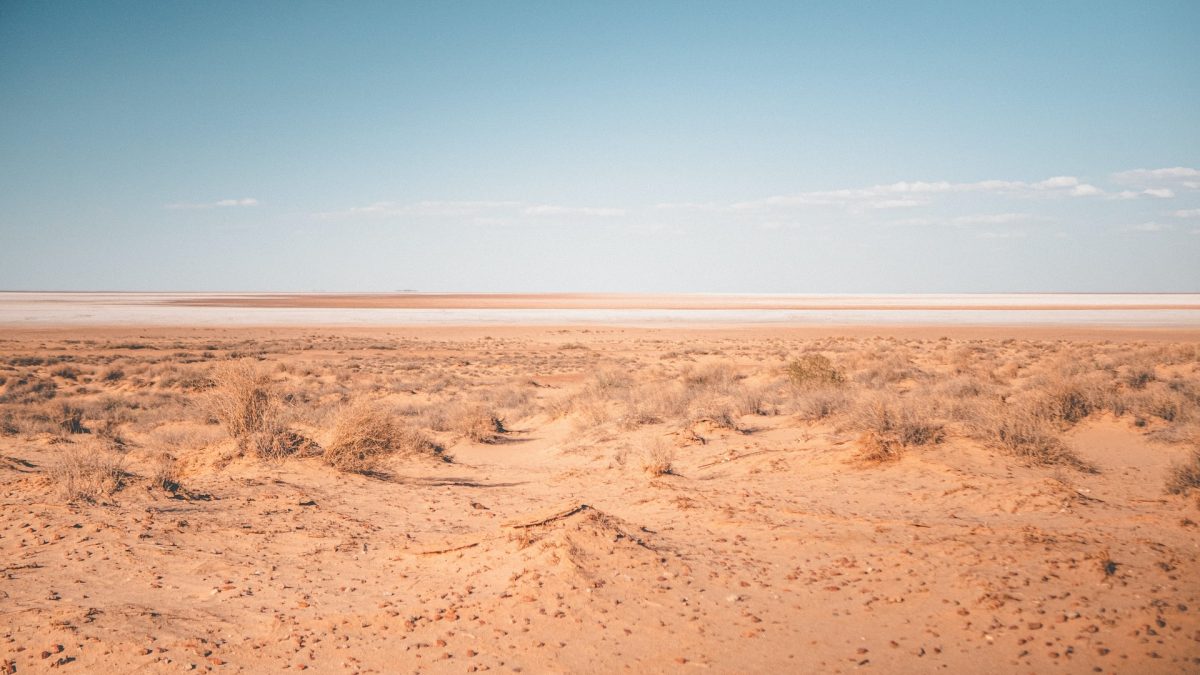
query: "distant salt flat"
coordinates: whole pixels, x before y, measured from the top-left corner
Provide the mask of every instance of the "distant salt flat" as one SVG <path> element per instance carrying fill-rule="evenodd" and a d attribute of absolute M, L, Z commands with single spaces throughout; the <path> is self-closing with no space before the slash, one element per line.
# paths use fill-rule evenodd
<path fill-rule="evenodd" d="M 358 326 L 443 325 L 618 325 L 641 326 L 726 325 L 816 326 L 829 325 L 1066 326 L 1148 328 L 1200 328 L 1200 294 L 954 294 L 932 295 L 803 295 L 423 294 L 263 294 L 0 292 L 0 327 L 145 325 L 152 326 L 280 326 L 335 325 Z"/>

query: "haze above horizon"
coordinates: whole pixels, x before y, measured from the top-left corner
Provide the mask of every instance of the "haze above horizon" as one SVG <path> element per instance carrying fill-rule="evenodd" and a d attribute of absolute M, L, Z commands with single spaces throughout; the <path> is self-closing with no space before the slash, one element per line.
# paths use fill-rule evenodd
<path fill-rule="evenodd" d="M 1190 292 L 1200 287 L 1200 3 L 898 3 L 881 6 L 852 3 L 363 3 L 123 3 L 2 4 L 0 27 L 0 290 L 370 291 L 827 293 Z"/>

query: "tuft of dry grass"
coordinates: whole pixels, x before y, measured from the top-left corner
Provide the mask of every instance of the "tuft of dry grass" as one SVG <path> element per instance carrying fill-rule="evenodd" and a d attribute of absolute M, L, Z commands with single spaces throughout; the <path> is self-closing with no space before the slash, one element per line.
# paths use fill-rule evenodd
<path fill-rule="evenodd" d="M 1155 367 L 1152 363 L 1140 363 L 1130 365 L 1121 378 L 1130 389 L 1137 390 L 1143 389 L 1149 384 L 1157 379 Z"/>
<path fill-rule="evenodd" d="M 493 410 L 482 404 L 454 403 L 447 405 L 433 406 L 425 411 L 422 416 L 427 427 L 435 431 L 451 432 L 477 443 L 497 443 L 507 431 L 502 418 Z"/>
<path fill-rule="evenodd" d="M 869 430 L 861 434 L 858 440 L 859 449 L 858 460 L 869 463 L 881 463 L 899 460 L 903 456 L 904 446 L 894 437 L 873 430 Z"/>
<path fill-rule="evenodd" d="M 49 469 L 49 477 L 67 501 L 101 502 L 121 488 L 127 475 L 123 468 L 122 458 L 119 454 L 91 444 L 69 446 L 63 450 L 58 459 Z"/>
<path fill-rule="evenodd" d="M 806 354 L 787 364 L 786 373 L 791 383 L 798 388 L 804 389 L 837 386 L 845 382 L 845 375 L 841 370 L 835 367 L 829 358 L 821 354 Z"/>
<path fill-rule="evenodd" d="M 6 382 L 4 390 L 0 394 L 0 403 L 34 404 L 54 398 L 58 392 L 58 386 L 54 380 L 30 375 L 13 378 Z"/>
<path fill-rule="evenodd" d="M 866 461 L 880 462 L 898 459 L 906 448 L 937 444 L 944 439 L 944 425 L 928 420 L 929 413 L 907 402 L 890 400 L 879 394 L 865 399 L 852 411 L 851 426 L 864 431 L 859 440 L 862 451 L 860 458 Z"/>
<path fill-rule="evenodd" d="M 1189 457 L 1182 463 L 1172 466 L 1169 471 L 1166 486 L 1167 492 L 1171 494 L 1186 494 L 1193 491 L 1200 491 L 1200 446 L 1193 449 Z"/>
<path fill-rule="evenodd" d="M 659 477 L 667 475 L 674 475 L 673 463 L 675 458 L 674 450 L 670 448 L 659 439 L 643 447 L 643 456 L 642 467 L 644 471 L 652 477 Z"/>
<path fill-rule="evenodd" d="M 208 412 L 222 424 L 243 450 L 247 450 L 264 459 L 280 459 L 312 446 L 311 441 L 288 429 L 284 420 L 284 407 L 283 398 L 267 371 L 247 358 L 217 367 L 213 376 L 213 387 L 206 393 Z"/>
<path fill-rule="evenodd" d="M 1077 423 L 1103 407 L 1108 397 L 1105 384 L 1098 378 L 1086 378 L 1077 376 L 1049 378 L 1040 388 L 1040 403 L 1046 416 L 1071 424 Z"/>
<path fill-rule="evenodd" d="M 464 406 L 455 414 L 452 429 L 474 442 L 481 443 L 497 443 L 507 431 L 502 418 L 492 411 L 482 406 Z"/>
<path fill-rule="evenodd" d="M 697 403 L 687 421 L 690 424 L 706 422 L 716 427 L 733 431 L 743 431 L 739 425 L 735 411 L 731 405 L 721 400 L 708 399 Z"/>
<path fill-rule="evenodd" d="M 716 392 L 723 393 L 727 392 L 740 377 L 736 368 L 733 364 L 721 361 L 714 361 L 702 364 L 690 369 L 682 374 L 683 383 L 690 389 L 705 389 Z"/>
<path fill-rule="evenodd" d="M 330 443 L 324 449 L 322 458 L 325 463 L 341 471 L 357 473 L 373 473 L 383 458 L 395 455 L 439 454 L 442 450 L 429 439 L 418 431 L 411 428 L 378 406 L 367 403 L 359 403 L 344 408 L 338 416 Z"/>
<path fill-rule="evenodd" d="M 209 411 L 226 429 L 231 437 L 243 438 L 259 432 L 272 431 L 279 427 L 282 408 L 282 399 L 267 372 L 248 359 L 223 364 L 214 371 L 213 378 L 214 385 L 210 391 L 207 400 Z"/>
<path fill-rule="evenodd" d="M 175 456 L 168 452 L 159 452 L 153 459 L 150 481 L 152 485 L 172 493 L 177 492 L 181 489 L 181 473 Z"/>
<path fill-rule="evenodd" d="M 83 420 L 84 412 L 82 408 L 64 403 L 60 403 L 55 410 L 55 420 L 59 428 L 67 434 L 80 434 L 87 433 L 87 429 L 83 426 Z"/>
<path fill-rule="evenodd" d="M 21 427 L 18 417 L 14 411 L 5 409 L 7 410 L 0 411 L 0 435 L 7 436 L 13 436 L 21 433 Z"/>
<path fill-rule="evenodd" d="M 794 403 L 797 415 L 801 419 L 807 421 L 817 421 L 831 417 L 844 411 L 850 407 L 852 400 L 848 392 L 839 387 L 809 388 L 799 394 Z"/>
<path fill-rule="evenodd" d="M 779 400 L 775 393 L 775 389 L 768 385 L 760 385 L 756 386 L 745 386 L 739 389 L 735 396 L 735 404 L 738 414 L 765 416 L 775 415 L 779 413 Z"/>
<path fill-rule="evenodd" d="M 1038 400 L 1010 403 L 1001 402 L 980 412 L 973 424 L 976 435 L 998 446 L 1007 453 L 1036 465 L 1048 466 L 1061 465 L 1071 466 L 1083 470 L 1091 470 L 1060 438 L 1056 411 L 1047 411 Z"/>

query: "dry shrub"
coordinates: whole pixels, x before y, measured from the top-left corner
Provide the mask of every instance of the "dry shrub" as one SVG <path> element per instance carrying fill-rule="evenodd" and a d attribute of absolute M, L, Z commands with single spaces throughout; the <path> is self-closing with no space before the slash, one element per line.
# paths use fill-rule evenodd
<path fill-rule="evenodd" d="M 27 375 L 6 382 L 4 390 L 0 395 L 0 403 L 32 404 L 52 399 L 57 395 L 58 387 L 54 380 Z"/>
<path fill-rule="evenodd" d="M 673 462 L 675 457 L 674 450 L 665 445 L 660 439 L 656 439 L 643 448 L 643 456 L 642 467 L 644 471 L 652 477 L 658 477 L 666 475 L 674 475 Z"/>
<path fill-rule="evenodd" d="M 626 407 L 629 415 L 639 415 L 646 419 L 646 423 L 654 423 L 669 419 L 680 419 L 687 416 L 696 392 L 688 388 L 684 383 L 677 381 L 659 381 L 646 384 L 630 390 L 626 397 Z"/>
<path fill-rule="evenodd" d="M 577 415 L 574 424 L 575 428 L 581 430 L 600 427 L 611 421 L 613 414 L 608 400 L 594 395 L 585 394 L 573 400 L 571 408 Z"/>
<path fill-rule="evenodd" d="M 1188 458 L 1182 463 L 1172 466 L 1169 471 L 1166 486 L 1168 493 L 1173 494 L 1184 494 L 1194 491 L 1200 490 L 1200 446 L 1193 450 Z"/>
<path fill-rule="evenodd" d="M 82 434 L 87 432 L 83 424 L 83 420 L 84 412 L 82 408 L 65 403 L 61 403 L 55 410 L 55 420 L 59 429 L 67 434 Z"/>
<path fill-rule="evenodd" d="M 720 392 L 727 392 L 733 384 L 738 380 L 739 376 L 736 368 L 733 364 L 725 362 L 709 362 L 690 369 L 683 374 L 682 379 L 685 385 L 690 389 L 705 389 Z"/>
<path fill-rule="evenodd" d="M 11 435 L 22 434 L 31 435 L 48 434 L 62 439 L 75 434 L 84 434 L 88 432 L 83 423 L 84 412 L 82 408 L 64 403 L 47 403 L 39 405 L 28 405 L 15 409 L 5 410 L 0 421 L 0 433 Z"/>
<path fill-rule="evenodd" d="M 283 409 L 282 398 L 267 372 L 248 359 L 225 364 L 214 371 L 213 377 L 214 385 L 207 398 L 209 411 L 226 429 L 231 437 L 242 438 L 256 433 L 275 430 L 281 426 L 280 421 Z"/>
<path fill-rule="evenodd" d="M 707 422 L 717 427 L 734 431 L 741 431 L 734 409 L 729 403 L 718 399 L 706 399 L 697 405 L 688 419 L 688 424 L 695 424 L 701 422 Z"/>
<path fill-rule="evenodd" d="M 181 490 L 181 473 L 175 456 L 168 452 L 160 452 L 152 459 L 151 485 L 173 493 Z"/>
<path fill-rule="evenodd" d="M 904 448 L 894 437 L 870 430 L 860 435 L 858 442 L 860 450 L 857 459 L 871 463 L 880 463 L 898 460 L 903 454 Z"/>
<path fill-rule="evenodd" d="M 93 444 L 66 447 L 49 470 L 49 476 L 67 501 L 101 502 L 121 488 L 127 475 L 122 466 L 122 458 L 119 454 Z"/>
<path fill-rule="evenodd" d="M 430 429 L 436 431 L 451 432 L 475 442 L 484 443 L 494 443 L 499 441 L 502 434 L 507 433 L 503 419 L 488 407 L 478 403 L 454 403 L 456 404 L 431 406 L 421 414 L 422 422 Z"/>
<path fill-rule="evenodd" d="M 1132 412 L 1138 419 L 1157 418 L 1167 422 L 1183 422 L 1191 419 L 1196 408 L 1196 403 L 1191 393 L 1182 385 L 1173 386 L 1156 382 L 1139 390 L 1128 392 L 1114 401 L 1114 413 Z"/>
<path fill-rule="evenodd" d="M 378 406 L 366 403 L 358 403 L 343 409 L 338 416 L 331 441 L 324 449 L 323 460 L 331 466 L 341 471 L 360 473 L 372 473 L 381 459 L 395 455 L 439 454 L 442 450 L 424 435 L 410 427 Z"/>
<path fill-rule="evenodd" d="M 115 448 L 123 448 L 129 443 L 121 431 L 121 421 L 119 417 L 110 415 L 102 419 L 99 425 L 95 430 L 97 438 L 102 439 Z"/>
<path fill-rule="evenodd" d="M 1136 390 L 1140 390 L 1156 380 L 1156 369 L 1152 363 L 1139 363 L 1137 364 L 1131 364 L 1126 370 L 1121 378 L 1126 385 L 1131 389 Z"/>
<path fill-rule="evenodd" d="M 868 366 L 854 375 L 855 380 L 867 386 L 874 388 L 882 388 L 890 384 L 921 378 L 925 374 L 911 360 L 906 354 L 892 352 L 886 352 L 883 356 L 870 361 Z"/>
<path fill-rule="evenodd" d="M 566 416 L 572 411 L 576 397 L 572 395 L 559 395 L 547 399 L 543 404 L 542 411 L 552 419 L 559 419 Z"/>
<path fill-rule="evenodd" d="M 821 354 L 806 354 L 787 364 L 786 373 L 791 383 L 798 388 L 805 389 L 838 386 L 845 382 L 845 374 L 833 365 L 829 358 Z"/>
<path fill-rule="evenodd" d="M 619 427 L 623 430 L 628 431 L 644 425 L 656 424 L 662 422 L 662 418 L 658 413 L 655 399 L 644 395 L 644 388 L 636 392 L 630 389 L 624 400 L 624 414 L 619 417 L 617 421 Z M 602 402 L 598 402 L 601 410 L 589 413 L 593 422 L 599 419 L 602 425 L 608 411 Z"/>
<path fill-rule="evenodd" d="M 170 424 L 154 428 L 148 435 L 148 445 L 174 456 L 179 456 L 189 454 L 199 449 L 219 441 L 224 437 L 221 431 L 210 426 L 202 426 L 189 423 L 183 424 Z"/>
<path fill-rule="evenodd" d="M 79 369 L 72 366 L 61 366 L 51 371 L 51 375 L 70 381 L 76 381 L 82 373 Z"/>
<path fill-rule="evenodd" d="M 851 396 L 842 388 L 825 388 L 808 389 L 799 393 L 794 403 L 797 415 L 800 419 L 808 421 L 818 421 L 840 413 L 849 408 L 852 402 Z"/>
<path fill-rule="evenodd" d="M 516 419 L 520 419 L 531 412 L 531 405 L 537 385 L 529 380 L 515 382 L 505 386 L 498 386 L 488 391 L 485 400 L 485 405 L 496 411 L 506 413 L 496 415 L 504 419 L 508 414 Z"/>
<path fill-rule="evenodd" d="M 980 404 L 980 400 L 986 396 L 993 398 L 998 397 L 997 388 L 994 384 L 986 382 L 974 375 L 959 375 L 940 383 L 933 388 L 930 398 L 937 403 L 938 409 L 947 419 L 958 421 L 970 421 L 974 416 Z"/>
<path fill-rule="evenodd" d="M 1009 454 L 1036 465 L 1065 465 L 1088 471 L 1090 467 L 1068 448 L 1059 436 L 1059 422 L 1047 414 L 1047 410 L 1036 401 L 1025 400 L 1007 404 L 1002 403 L 980 412 L 972 425 L 976 435 L 996 445 Z"/>
<path fill-rule="evenodd" d="M 21 427 L 18 417 L 14 411 L 7 409 L 0 411 L 0 435 L 11 436 L 21 433 Z"/>
<path fill-rule="evenodd" d="M 297 455 L 307 455 L 320 450 L 318 445 L 310 439 L 292 430 L 282 427 L 252 433 L 239 439 L 239 447 L 244 451 L 249 451 L 259 458 L 274 461 Z"/>
<path fill-rule="evenodd" d="M 1015 360 L 1009 360 L 991 371 L 990 376 L 993 381 L 1000 382 L 1008 382 L 1016 378 L 1020 373 L 1023 367 L 1021 363 Z"/>
<path fill-rule="evenodd" d="M 852 411 L 851 425 L 855 428 L 860 429 L 873 438 L 876 444 L 883 444 L 897 449 L 917 446 L 937 444 L 944 438 L 943 424 L 928 421 L 929 413 L 905 401 L 889 400 L 886 396 L 880 395 L 867 398 Z"/>
<path fill-rule="evenodd" d="M 226 364 L 216 370 L 213 377 L 213 385 L 206 397 L 209 412 L 223 425 L 231 437 L 237 440 L 243 451 L 247 450 L 264 459 L 279 459 L 313 447 L 311 441 L 287 429 L 284 419 L 285 410 L 282 396 L 266 371 L 250 360 L 244 359 Z"/>
<path fill-rule="evenodd" d="M 735 406 L 738 414 L 765 416 L 775 415 L 779 413 L 779 398 L 776 394 L 776 388 L 769 385 L 751 385 L 742 387 L 735 392 Z"/>
<path fill-rule="evenodd" d="M 481 443 L 495 443 L 501 439 L 501 435 L 507 433 L 503 419 L 489 409 L 481 405 L 466 405 L 458 408 L 452 416 L 452 430 L 474 442 Z"/>
<path fill-rule="evenodd" d="M 628 373 L 620 368 L 610 366 L 600 369 L 595 372 L 585 388 L 601 395 L 614 390 L 630 387 L 632 381 Z"/>
<path fill-rule="evenodd" d="M 960 374 L 952 378 L 942 381 L 934 387 L 934 391 L 941 397 L 956 399 L 977 398 L 993 391 L 994 387 L 985 382 L 975 375 L 969 374 Z"/>
<path fill-rule="evenodd" d="M 1045 416 L 1071 424 L 1077 423 L 1092 413 L 1104 407 L 1110 397 L 1110 388 L 1106 385 L 1105 378 L 1098 373 L 1090 377 L 1076 376 L 1051 378 L 1045 381 L 1038 389 Z"/>

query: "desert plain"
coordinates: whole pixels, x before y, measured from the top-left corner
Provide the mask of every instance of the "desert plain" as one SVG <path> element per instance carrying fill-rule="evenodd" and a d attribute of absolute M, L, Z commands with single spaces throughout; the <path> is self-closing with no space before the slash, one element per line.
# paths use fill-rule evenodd
<path fill-rule="evenodd" d="M 889 325 L 434 325 L 106 325 L 94 320 L 77 324 L 5 324 L 0 333 L 0 660 L 5 672 L 663 672 L 1200 672 L 1200 327 Z"/>

